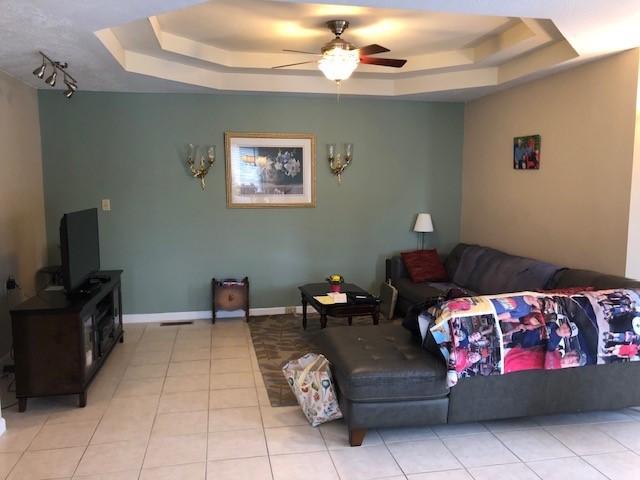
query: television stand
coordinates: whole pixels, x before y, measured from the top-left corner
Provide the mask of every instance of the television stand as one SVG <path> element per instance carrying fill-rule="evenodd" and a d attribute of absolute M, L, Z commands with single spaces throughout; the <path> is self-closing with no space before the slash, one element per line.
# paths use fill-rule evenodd
<path fill-rule="evenodd" d="M 87 389 L 118 341 L 123 343 L 121 281 L 121 270 L 98 272 L 109 281 L 95 283 L 95 290 L 87 294 L 68 297 L 64 291 L 42 291 L 12 309 L 11 314 L 15 364 L 16 394 L 20 413 L 26 410 L 28 397 L 77 394 L 79 407 L 85 407 L 87 399 Z"/>

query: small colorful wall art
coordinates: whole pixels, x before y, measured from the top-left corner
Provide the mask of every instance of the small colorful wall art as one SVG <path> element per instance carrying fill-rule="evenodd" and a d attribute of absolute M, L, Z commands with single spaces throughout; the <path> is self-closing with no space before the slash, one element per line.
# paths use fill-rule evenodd
<path fill-rule="evenodd" d="M 527 169 L 540 169 L 541 135 L 531 135 L 529 136 L 515 137 L 513 146 L 514 150 L 514 155 L 513 159 L 514 165 L 514 169 L 526 170 Z"/>

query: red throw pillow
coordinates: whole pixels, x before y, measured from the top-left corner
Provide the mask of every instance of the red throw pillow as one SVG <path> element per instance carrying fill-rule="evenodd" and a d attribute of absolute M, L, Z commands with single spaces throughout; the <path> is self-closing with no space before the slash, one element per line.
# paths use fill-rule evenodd
<path fill-rule="evenodd" d="M 554 289 L 546 290 L 540 290 L 540 293 L 551 294 L 573 295 L 583 292 L 590 291 L 594 291 L 596 288 L 589 286 L 585 287 L 571 287 Z"/>
<path fill-rule="evenodd" d="M 432 249 L 429 250 L 420 250 L 409 252 L 402 252 L 401 257 L 411 279 L 415 283 L 419 283 L 428 281 L 439 282 L 448 281 L 448 276 L 444 266 L 436 250 Z"/>

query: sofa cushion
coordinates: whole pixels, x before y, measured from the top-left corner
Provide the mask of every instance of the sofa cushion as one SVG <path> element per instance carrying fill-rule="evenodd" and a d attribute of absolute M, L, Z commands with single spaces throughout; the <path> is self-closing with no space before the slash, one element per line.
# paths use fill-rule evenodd
<path fill-rule="evenodd" d="M 407 272 L 401 257 L 399 255 L 386 259 L 386 279 L 391 279 L 393 284 L 397 278 L 406 278 L 409 276 Z"/>
<path fill-rule="evenodd" d="M 444 264 L 448 276 L 451 281 L 454 278 L 461 258 L 465 250 L 469 245 L 462 243 L 458 243 L 449 253 L 446 257 Z"/>
<path fill-rule="evenodd" d="M 481 294 L 492 294 L 542 289 L 546 288 L 554 275 L 560 268 L 555 265 L 528 258 L 511 255 L 490 248 L 473 245 L 468 245 L 461 256 L 453 281 L 458 285 Z"/>
<path fill-rule="evenodd" d="M 640 283 L 639 281 L 623 277 L 586 270 L 576 269 L 564 269 L 556 275 L 555 275 L 552 288 L 564 288 L 585 286 L 586 285 L 594 287 L 596 290 L 618 288 L 640 288 Z"/>
<path fill-rule="evenodd" d="M 412 281 L 418 283 L 429 281 L 448 281 L 447 273 L 439 256 L 435 249 L 429 250 L 419 250 L 408 252 L 402 252 L 401 256 Z"/>
<path fill-rule="evenodd" d="M 420 343 L 413 338 L 410 333 L 398 325 L 388 324 L 387 325 L 354 327 L 341 327 L 324 329 L 314 338 L 321 352 L 331 363 L 340 394 L 354 402 L 378 402 L 433 399 L 445 397 L 448 393 L 446 382 L 446 366 L 443 361 L 421 348 Z"/>

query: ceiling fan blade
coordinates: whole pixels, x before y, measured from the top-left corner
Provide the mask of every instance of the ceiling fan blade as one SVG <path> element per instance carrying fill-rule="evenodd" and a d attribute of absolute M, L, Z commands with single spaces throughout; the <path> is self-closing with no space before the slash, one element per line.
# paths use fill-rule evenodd
<path fill-rule="evenodd" d="M 360 55 L 373 55 L 375 54 L 389 52 L 390 50 L 380 45 L 376 44 L 372 44 L 362 47 L 361 46 L 358 50 L 360 51 Z"/>
<path fill-rule="evenodd" d="M 288 64 L 271 67 L 272 69 L 276 69 L 288 67 L 293 66 L 307 64 L 316 62 L 314 61 L 304 61 L 306 62 L 301 62 Z"/>
<path fill-rule="evenodd" d="M 360 63 L 390 67 L 399 68 L 403 67 L 406 64 L 407 60 L 403 59 L 378 58 L 364 56 L 360 56 Z"/>
<path fill-rule="evenodd" d="M 315 52 L 316 53 L 312 52 L 303 51 L 288 49 L 283 49 L 284 52 L 298 53 L 312 55 L 320 55 L 319 53 Z"/>

